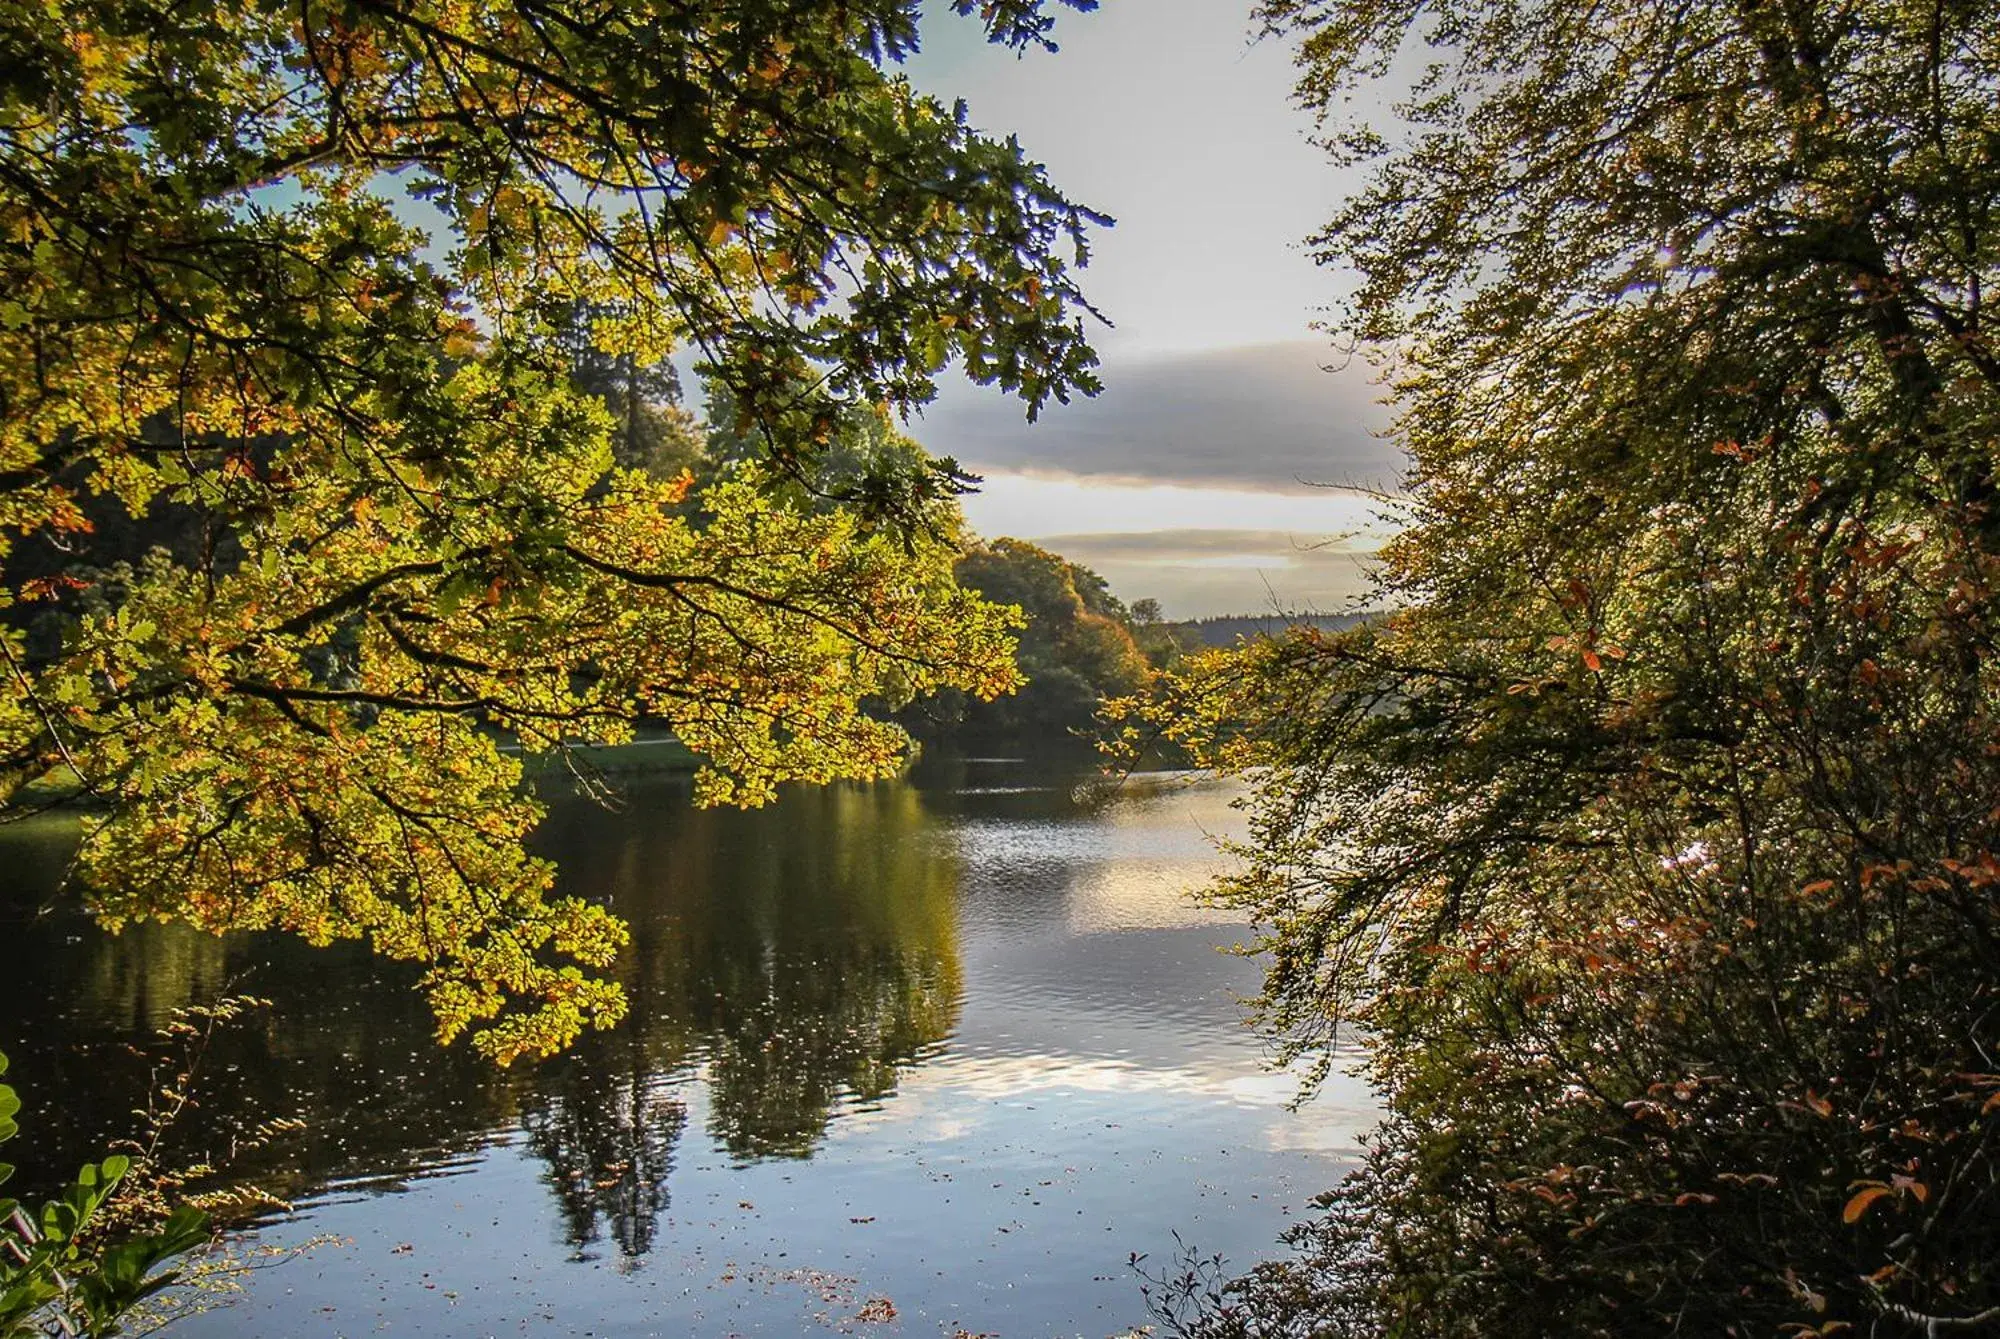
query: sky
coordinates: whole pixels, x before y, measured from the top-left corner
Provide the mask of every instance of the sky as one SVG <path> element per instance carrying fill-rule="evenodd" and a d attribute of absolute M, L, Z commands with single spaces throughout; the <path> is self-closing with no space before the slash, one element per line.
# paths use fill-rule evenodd
<path fill-rule="evenodd" d="M 1115 216 L 1116 226 L 1096 233 L 1083 288 L 1113 325 L 1092 330 L 1107 389 L 1097 398 L 1048 407 L 1035 425 L 1002 394 L 952 380 L 909 430 L 935 454 L 951 455 L 987 479 L 965 510 L 980 534 L 1030 539 L 1100 571 L 1123 599 L 1158 598 L 1171 618 L 1282 610 L 1341 610 L 1366 602 L 1368 554 L 1394 524 L 1381 503 L 1351 488 L 1394 490 L 1403 459 L 1381 433 L 1388 417 L 1369 366 L 1340 357 L 1330 336 L 1311 327 L 1341 293 L 1342 275 L 1312 262 L 1304 243 L 1353 185 L 1307 140 L 1312 118 L 1291 104 L 1292 49 L 1280 39 L 1252 40 L 1247 0 L 1109 0 L 1094 14 L 1061 13 L 1057 53 L 1016 54 L 984 43 L 978 24 L 940 12 L 926 20 L 924 50 L 906 69 L 921 89 L 968 102 L 973 123 L 994 136 L 1015 135 L 1069 197 Z"/>

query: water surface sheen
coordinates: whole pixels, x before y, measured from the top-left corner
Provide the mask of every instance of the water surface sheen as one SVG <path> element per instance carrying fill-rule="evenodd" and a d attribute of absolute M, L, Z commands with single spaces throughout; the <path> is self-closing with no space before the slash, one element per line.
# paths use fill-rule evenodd
<path fill-rule="evenodd" d="M 1129 1254 L 1170 1255 L 1174 1234 L 1243 1262 L 1268 1253 L 1287 1220 L 1339 1176 L 1368 1117 L 1364 1094 L 1338 1085 L 1300 1113 L 1287 1110 L 1293 1080 L 1268 1071 L 1236 999 L 1256 986 L 1255 964 L 1218 952 L 1242 931 L 1184 896 L 1220 865 L 1209 838 L 1229 826 L 1228 791 L 1213 781 L 1155 775 L 1103 795 L 1068 768 L 978 760 L 934 766 L 907 783 L 791 791 L 765 812 L 694 812 L 675 783 L 634 784 L 622 813 L 561 801 L 542 837 L 569 890 L 604 900 L 631 924 L 634 942 L 617 969 L 633 1004 L 628 1023 L 537 1069 L 498 1074 L 459 1049 L 439 1053 L 405 971 L 348 948 L 316 952 L 276 937 L 214 939 L 155 928 L 110 938 L 73 919 L 12 915 L 0 952 L 0 1039 L 30 1100 L 61 1092 L 64 1120 L 35 1123 L 12 1151 L 31 1167 L 69 1166 L 124 1123 L 143 1077 L 120 1043 L 231 984 L 273 997 L 274 1009 L 218 1041 L 207 1063 L 210 1095 L 183 1137 L 210 1146 L 252 1115 L 300 1114 L 308 1131 L 259 1157 L 297 1212 L 263 1224 L 266 1241 L 342 1240 L 254 1278 L 240 1303 L 174 1330 L 188 1336 L 418 1334 L 1108 1335 L 1145 1319 Z M 60 835 L 28 833 L 4 848 L 23 903 L 45 894 L 60 863 Z"/>

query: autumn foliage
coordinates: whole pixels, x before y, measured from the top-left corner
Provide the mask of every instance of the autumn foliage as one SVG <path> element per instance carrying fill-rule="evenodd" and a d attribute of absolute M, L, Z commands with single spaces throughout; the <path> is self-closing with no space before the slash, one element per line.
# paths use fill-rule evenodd
<path fill-rule="evenodd" d="M 1353 1040 L 1388 1107 L 1363 1165 L 1293 1237 L 1298 1254 L 1231 1283 L 1199 1269 L 1163 1280 L 1182 1328 L 1205 1335 L 1987 1334 L 2000 1320 L 2000 674 L 1992 618 L 2000 552 L 1994 457 L 2000 378 L 1981 301 L 1995 281 L 2000 23 L 1990 6 L 1272 2 L 1266 17 L 1302 38 L 1303 96 L 1327 113 L 1328 141 L 1374 174 L 1320 241 L 1363 279 L 1339 329 L 1383 349 L 1411 454 L 1409 526 L 1385 553 L 1384 616 L 1340 635 L 1309 632 L 1187 665 L 1162 702 L 1128 704 L 1253 784 L 1245 869 L 1215 891 L 1264 927 L 1266 1020 L 1297 1054 L 1329 1063 Z M 1389 70 L 1419 72 L 1394 134 L 1339 120 L 1344 93 Z"/>
<path fill-rule="evenodd" d="M 957 588 L 957 472 L 922 460 L 854 499 L 817 468 L 843 416 L 921 404 L 948 362 L 1040 405 L 1094 387 L 1073 276 L 1090 216 L 1049 187 L 1038 166 L 892 73 L 917 36 L 911 4 L 307 2 L 0 4 L 0 605 L 0 775 L 16 812 L 65 792 L 89 806 L 76 881 L 104 919 L 183 918 L 210 929 L 278 927 L 316 941 L 363 936 L 384 954 L 421 961 L 444 1039 L 470 1028 L 495 1058 L 544 1053 L 620 1016 L 623 996 L 600 975 L 625 933 L 602 908 L 550 895 L 552 871 L 522 849 L 541 809 L 520 787 L 522 758 L 626 739 L 635 719 L 657 719 L 704 756 L 703 802 L 761 803 L 782 781 L 878 776 L 899 764 L 904 735 L 860 707 L 948 687 L 985 697 L 1012 687 L 1010 614 Z M 761 443 L 760 459 L 704 487 L 615 465 L 608 402 L 578 388 L 584 355 L 632 373 L 682 350 L 731 395 L 738 433 Z M 994 41 L 1043 42 L 1048 18 L 1032 0 L 983 6 Z M 138 554 L 104 549 L 107 516 L 128 530 L 167 520 L 177 542 Z"/>

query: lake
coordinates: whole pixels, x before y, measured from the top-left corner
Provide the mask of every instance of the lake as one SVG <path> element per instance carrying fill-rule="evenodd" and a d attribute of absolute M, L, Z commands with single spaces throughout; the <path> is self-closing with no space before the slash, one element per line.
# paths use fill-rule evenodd
<path fill-rule="evenodd" d="M 203 1062 L 203 1102 L 176 1134 L 191 1149 L 213 1149 L 259 1118 L 296 1114 L 307 1128 L 241 1160 L 293 1206 L 258 1225 L 265 1244 L 331 1241 L 252 1277 L 238 1302 L 174 1327 L 174 1335 L 1111 1335 L 1147 1319 L 1129 1256 L 1171 1257 L 1176 1237 L 1247 1266 L 1350 1165 L 1371 1113 L 1365 1089 L 1341 1078 L 1296 1112 L 1294 1077 L 1270 1071 L 1238 999 L 1257 988 L 1257 964 L 1223 952 L 1243 930 L 1185 895 L 1223 865 L 1210 838 L 1233 827 L 1229 788 L 1208 778 L 1147 774 L 1106 790 L 1076 768 L 1002 760 L 939 761 L 891 784 L 790 790 L 769 810 L 695 812 L 677 781 L 630 781 L 621 810 L 558 801 L 540 840 L 569 889 L 606 902 L 631 925 L 634 941 L 616 970 L 632 1001 L 628 1022 L 548 1064 L 497 1072 L 461 1047 L 439 1051 L 408 971 L 348 946 L 316 951 L 279 936 L 208 937 L 160 926 L 108 937 L 73 915 L 31 915 L 55 888 L 69 837 L 61 824 L 20 826 L 0 840 L 12 887 L 0 949 L 0 1038 L 28 1111 L 8 1157 L 45 1182 L 126 1131 L 148 1084 L 140 1043 L 178 1006 L 244 990 L 274 1002 L 215 1038 Z"/>

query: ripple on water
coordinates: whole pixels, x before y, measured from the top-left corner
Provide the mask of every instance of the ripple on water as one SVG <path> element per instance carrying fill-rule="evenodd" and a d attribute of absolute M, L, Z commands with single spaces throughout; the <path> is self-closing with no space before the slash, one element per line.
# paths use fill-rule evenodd
<path fill-rule="evenodd" d="M 498 1075 L 461 1049 L 439 1052 L 407 972 L 350 950 L 314 954 L 287 940 L 135 934 L 114 941 L 74 926 L 0 937 L 0 1017 L 28 1018 L 33 1039 L 18 1068 L 72 1077 L 81 1131 L 127 1113 L 135 1099 L 64 1057 L 97 1054 L 142 1034 L 167 1008 L 256 970 L 247 986 L 278 1000 L 266 1023 L 223 1044 L 227 1092 L 198 1121 L 288 1102 L 312 1123 L 283 1170 L 301 1211 L 263 1230 L 279 1246 L 327 1233 L 349 1244 L 253 1276 L 239 1306 L 182 1325 L 186 1339 L 391 1331 L 408 1334 L 1112 1333 L 1145 1318 L 1127 1255 L 1173 1251 L 1173 1233 L 1242 1261 L 1269 1252 L 1283 1226 L 1339 1175 L 1371 1117 L 1364 1090 L 1340 1080 L 1306 1111 L 1288 1109 L 1297 1077 L 1271 1071 L 1238 1001 L 1258 985 L 1256 962 L 1222 953 L 1244 930 L 1186 895 L 1225 866 L 1211 836 L 1233 830 L 1228 788 L 1171 777 L 1106 790 L 1075 774 L 985 762 L 940 794 L 903 783 L 794 792 L 761 813 L 693 813 L 675 786 L 639 791 L 621 814 L 559 806 L 543 836 L 569 890 L 606 901 L 633 924 L 634 944 L 617 969 L 632 1001 L 632 1018 L 558 1062 Z"/>

